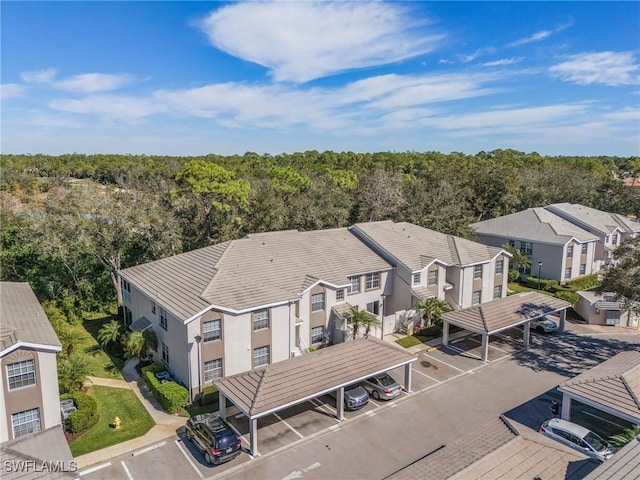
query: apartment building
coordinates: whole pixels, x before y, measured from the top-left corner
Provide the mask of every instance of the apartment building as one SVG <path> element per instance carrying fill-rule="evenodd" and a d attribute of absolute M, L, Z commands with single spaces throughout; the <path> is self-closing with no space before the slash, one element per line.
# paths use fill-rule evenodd
<path fill-rule="evenodd" d="M 252 234 L 242 238 L 122 270 L 119 274 L 123 289 L 126 324 L 133 329 L 155 328 L 159 341 L 157 359 L 164 363 L 173 376 L 190 389 L 192 397 L 214 380 L 286 359 L 327 343 L 343 342 L 353 336 L 348 314 L 355 308 L 373 315 L 381 324 L 370 332 L 378 337 L 391 332 L 398 312 L 410 310 L 418 299 L 431 295 L 446 299 L 457 309 L 505 295 L 507 280 L 507 254 L 501 250 L 432 231 L 406 223 L 398 224 L 388 221 L 355 225 L 351 227 L 308 232 L 290 231 Z M 391 239 L 408 231 L 404 239 L 395 243 Z"/>

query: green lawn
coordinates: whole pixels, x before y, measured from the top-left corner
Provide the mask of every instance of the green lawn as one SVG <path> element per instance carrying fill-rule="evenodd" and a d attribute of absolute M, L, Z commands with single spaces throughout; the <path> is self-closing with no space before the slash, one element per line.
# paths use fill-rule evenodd
<path fill-rule="evenodd" d="M 77 347 L 89 364 L 90 375 L 105 378 L 122 378 L 120 371 L 124 365 L 124 361 L 121 356 L 113 354 L 119 346 L 109 345 L 106 350 L 99 345 L 96 339 L 97 333 L 104 324 L 114 319 L 118 319 L 117 315 L 101 314 L 85 314 L 82 325 L 73 325 L 72 328 L 77 328 L 83 331 L 86 335 L 86 340 L 82 344 Z"/>
<path fill-rule="evenodd" d="M 407 336 L 394 341 L 405 348 L 409 348 L 414 346 L 419 345 L 429 340 L 430 339 L 426 337 L 416 336 Z"/>
<path fill-rule="evenodd" d="M 508 285 L 508 293 L 509 295 L 517 293 L 525 292 L 530 291 L 539 291 L 536 289 L 528 287 L 516 282 L 509 282 Z M 541 290 L 539 292 L 550 296 L 554 296 L 553 293 Z"/>
<path fill-rule="evenodd" d="M 154 421 L 132 390 L 93 385 L 87 393 L 96 399 L 98 406 L 99 421 L 95 426 L 72 442 L 70 446 L 73 455 L 78 456 L 138 437 L 149 431 L 154 425 Z M 121 421 L 121 427 L 117 430 L 110 426 L 117 415 Z"/>

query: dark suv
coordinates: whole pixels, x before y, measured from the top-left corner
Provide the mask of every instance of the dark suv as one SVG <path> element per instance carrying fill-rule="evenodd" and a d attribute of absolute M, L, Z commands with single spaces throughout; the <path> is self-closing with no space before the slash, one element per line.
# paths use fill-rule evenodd
<path fill-rule="evenodd" d="M 231 427 L 224 420 L 212 413 L 206 413 L 194 416 L 188 419 L 185 426 L 186 430 L 185 435 L 199 450 L 203 452 L 205 460 L 208 464 L 215 465 L 232 460 L 240 454 L 241 450 L 241 440 Z"/>

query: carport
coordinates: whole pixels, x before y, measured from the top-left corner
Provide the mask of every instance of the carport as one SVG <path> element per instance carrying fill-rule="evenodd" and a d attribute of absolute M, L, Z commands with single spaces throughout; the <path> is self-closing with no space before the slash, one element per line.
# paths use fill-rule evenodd
<path fill-rule="evenodd" d="M 226 399 L 230 400 L 241 412 L 249 418 L 250 450 L 254 457 L 257 453 L 257 423 L 260 418 L 335 390 L 337 390 L 336 405 L 336 417 L 342 421 L 344 417 L 344 387 L 381 373 L 403 366 L 405 370 L 404 390 L 411 393 L 411 363 L 418 358 L 382 341 L 370 337 L 350 341 L 269 365 L 265 367 L 228 377 L 214 382 L 219 392 L 220 417 L 226 418 Z"/>
<path fill-rule="evenodd" d="M 551 313 L 559 313 L 560 319 L 560 331 L 563 331 L 566 317 L 566 309 L 570 307 L 570 303 L 538 292 L 525 292 L 491 301 L 465 309 L 446 313 L 442 315 L 443 323 L 443 345 L 449 345 L 449 325 L 455 325 L 465 330 L 480 334 L 482 338 L 482 352 L 481 357 L 483 362 L 487 361 L 490 336 L 520 325 L 524 325 L 523 340 L 525 348 L 529 346 L 530 332 L 530 321 Z"/>
<path fill-rule="evenodd" d="M 640 425 L 640 352 L 636 351 L 622 352 L 589 370 L 559 385 L 558 389 L 563 395 L 561 418 L 570 421 L 571 401 L 575 400 L 632 423 Z"/>

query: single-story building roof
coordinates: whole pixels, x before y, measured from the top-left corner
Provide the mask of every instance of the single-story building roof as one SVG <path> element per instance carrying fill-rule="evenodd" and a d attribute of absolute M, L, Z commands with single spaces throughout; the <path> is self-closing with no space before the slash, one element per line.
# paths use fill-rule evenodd
<path fill-rule="evenodd" d="M 462 310 L 446 313 L 441 316 L 444 321 L 470 331 L 481 334 L 493 334 L 520 325 L 537 318 L 566 309 L 571 306 L 569 302 L 537 292 L 532 291 L 521 293 L 498 299 Z"/>
<path fill-rule="evenodd" d="M 587 371 L 559 385 L 558 390 L 576 400 L 589 404 L 633 423 L 640 424 L 640 351 L 635 351 L 622 352 Z"/>

